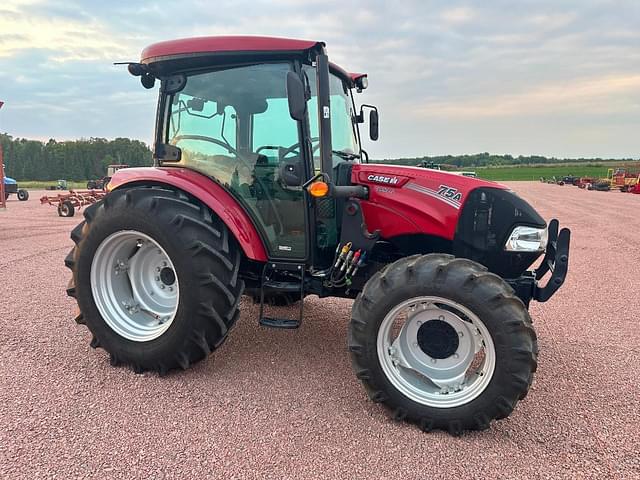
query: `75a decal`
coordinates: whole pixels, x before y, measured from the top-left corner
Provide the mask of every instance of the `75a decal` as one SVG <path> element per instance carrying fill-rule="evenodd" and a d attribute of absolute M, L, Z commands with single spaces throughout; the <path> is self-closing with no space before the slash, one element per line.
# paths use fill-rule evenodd
<path fill-rule="evenodd" d="M 440 185 L 439 189 L 437 194 L 455 201 L 460 202 L 462 199 L 462 194 L 457 189 L 450 187 L 446 185 Z"/>

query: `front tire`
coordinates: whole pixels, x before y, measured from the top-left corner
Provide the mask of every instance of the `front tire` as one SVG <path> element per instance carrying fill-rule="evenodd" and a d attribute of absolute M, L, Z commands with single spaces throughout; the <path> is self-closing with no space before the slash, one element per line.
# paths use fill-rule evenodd
<path fill-rule="evenodd" d="M 354 303 L 349 330 L 349 346 L 356 375 L 363 383 L 371 399 L 384 404 L 391 409 L 396 419 L 404 419 L 419 424 L 423 430 L 442 429 L 459 436 L 464 430 L 482 430 L 488 428 L 491 420 L 508 417 L 518 401 L 526 396 L 537 365 L 537 347 L 536 338 L 527 309 L 508 284 L 482 266 L 469 260 L 440 254 L 407 257 L 389 265 L 370 279 Z"/>
<path fill-rule="evenodd" d="M 87 326 L 94 336 L 91 345 L 104 348 L 111 356 L 112 365 L 127 364 L 137 372 L 152 370 L 163 374 L 174 368 L 186 368 L 207 356 L 222 344 L 239 316 L 238 305 L 245 285 L 238 276 L 241 257 L 240 249 L 222 221 L 209 209 L 181 192 L 159 188 L 138 187 L 115 191 L 85 210 L 85 221 L 74 229 L 71 236 L 76 245 L 65 261 L 74 274 L 67 293 L 76 298 L 81 313 L 77 320 Z"/>
<path fill-rule="evenodd" d="M 19 201 L 27 201 L 29 198 L 29 193 L 27 190 L 23 189 L 19 189 L 17 193 L 17 197 Z"/>

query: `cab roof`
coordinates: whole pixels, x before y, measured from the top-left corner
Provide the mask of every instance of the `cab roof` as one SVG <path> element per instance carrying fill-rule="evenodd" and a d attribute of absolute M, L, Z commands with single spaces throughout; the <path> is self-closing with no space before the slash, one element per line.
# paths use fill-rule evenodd
<path fill-rule="evenodd" d="M 314 49 L 318 49 L 325 46 L 324 42 L 307 40 L 259 36 L 207 36 L 178 39 L 151 44 L 143 50 L 141 56 L 141 64 L 152 64 L 191 57 L 196 57 L 223 54 L 285 54 L 303 54 Z M 331 64 L 332 70 L 352 83 L 367 75 L 362 73 L 350 73 L 337 65 Z"/>

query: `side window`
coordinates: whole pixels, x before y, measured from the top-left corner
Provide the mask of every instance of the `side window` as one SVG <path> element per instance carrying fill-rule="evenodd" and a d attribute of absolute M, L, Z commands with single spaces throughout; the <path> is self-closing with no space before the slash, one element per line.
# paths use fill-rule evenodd
<path fill-rule="evenodd" d="M 169 143 L 179 147 L 182 151 L 182 162 L 195 169 L 214 177 L 222 183 L 229 183 L 233 172 L 233 156 L 229 148 L 236 149 L 236 112 L 232 106 L 220 106 L 217 102 L 203 99 L 181 92 L 174 96 L 172 106 L 169 133 Z"/>
<path fill-rule="evenodd" d="M 288 108 L 288 102 L 286 98 L 275 98 L 267 100 L 267 109 L 262 113 L 254 115 L 253 122 L 253 143 L 255 151 L 259 151 L 269 157 L 277 157 L 277 151 L 269 147 L 279 147 L 283 149 L 297 145 L 298 141 L 298 127 L 296 123 L 291 121 Z"/>

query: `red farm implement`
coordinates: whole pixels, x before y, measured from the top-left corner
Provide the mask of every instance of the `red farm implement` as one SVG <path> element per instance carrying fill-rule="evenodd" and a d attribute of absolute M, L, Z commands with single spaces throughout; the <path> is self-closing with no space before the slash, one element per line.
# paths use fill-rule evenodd
<path fill-rule="evenodd" d="M 74 216 L 76 210 L 79 210 L 86 206 L 93 204 L 102 199 L 106 194 L 106 192 L 96 190 L 78 191 L 70 190 L 69 193 L 61 194 L 50 196 L 44 195 L 40 200 L 41 204 L 48 204 L 57 207 L 58 215 L 62 217 L 70 217 Z"/>

